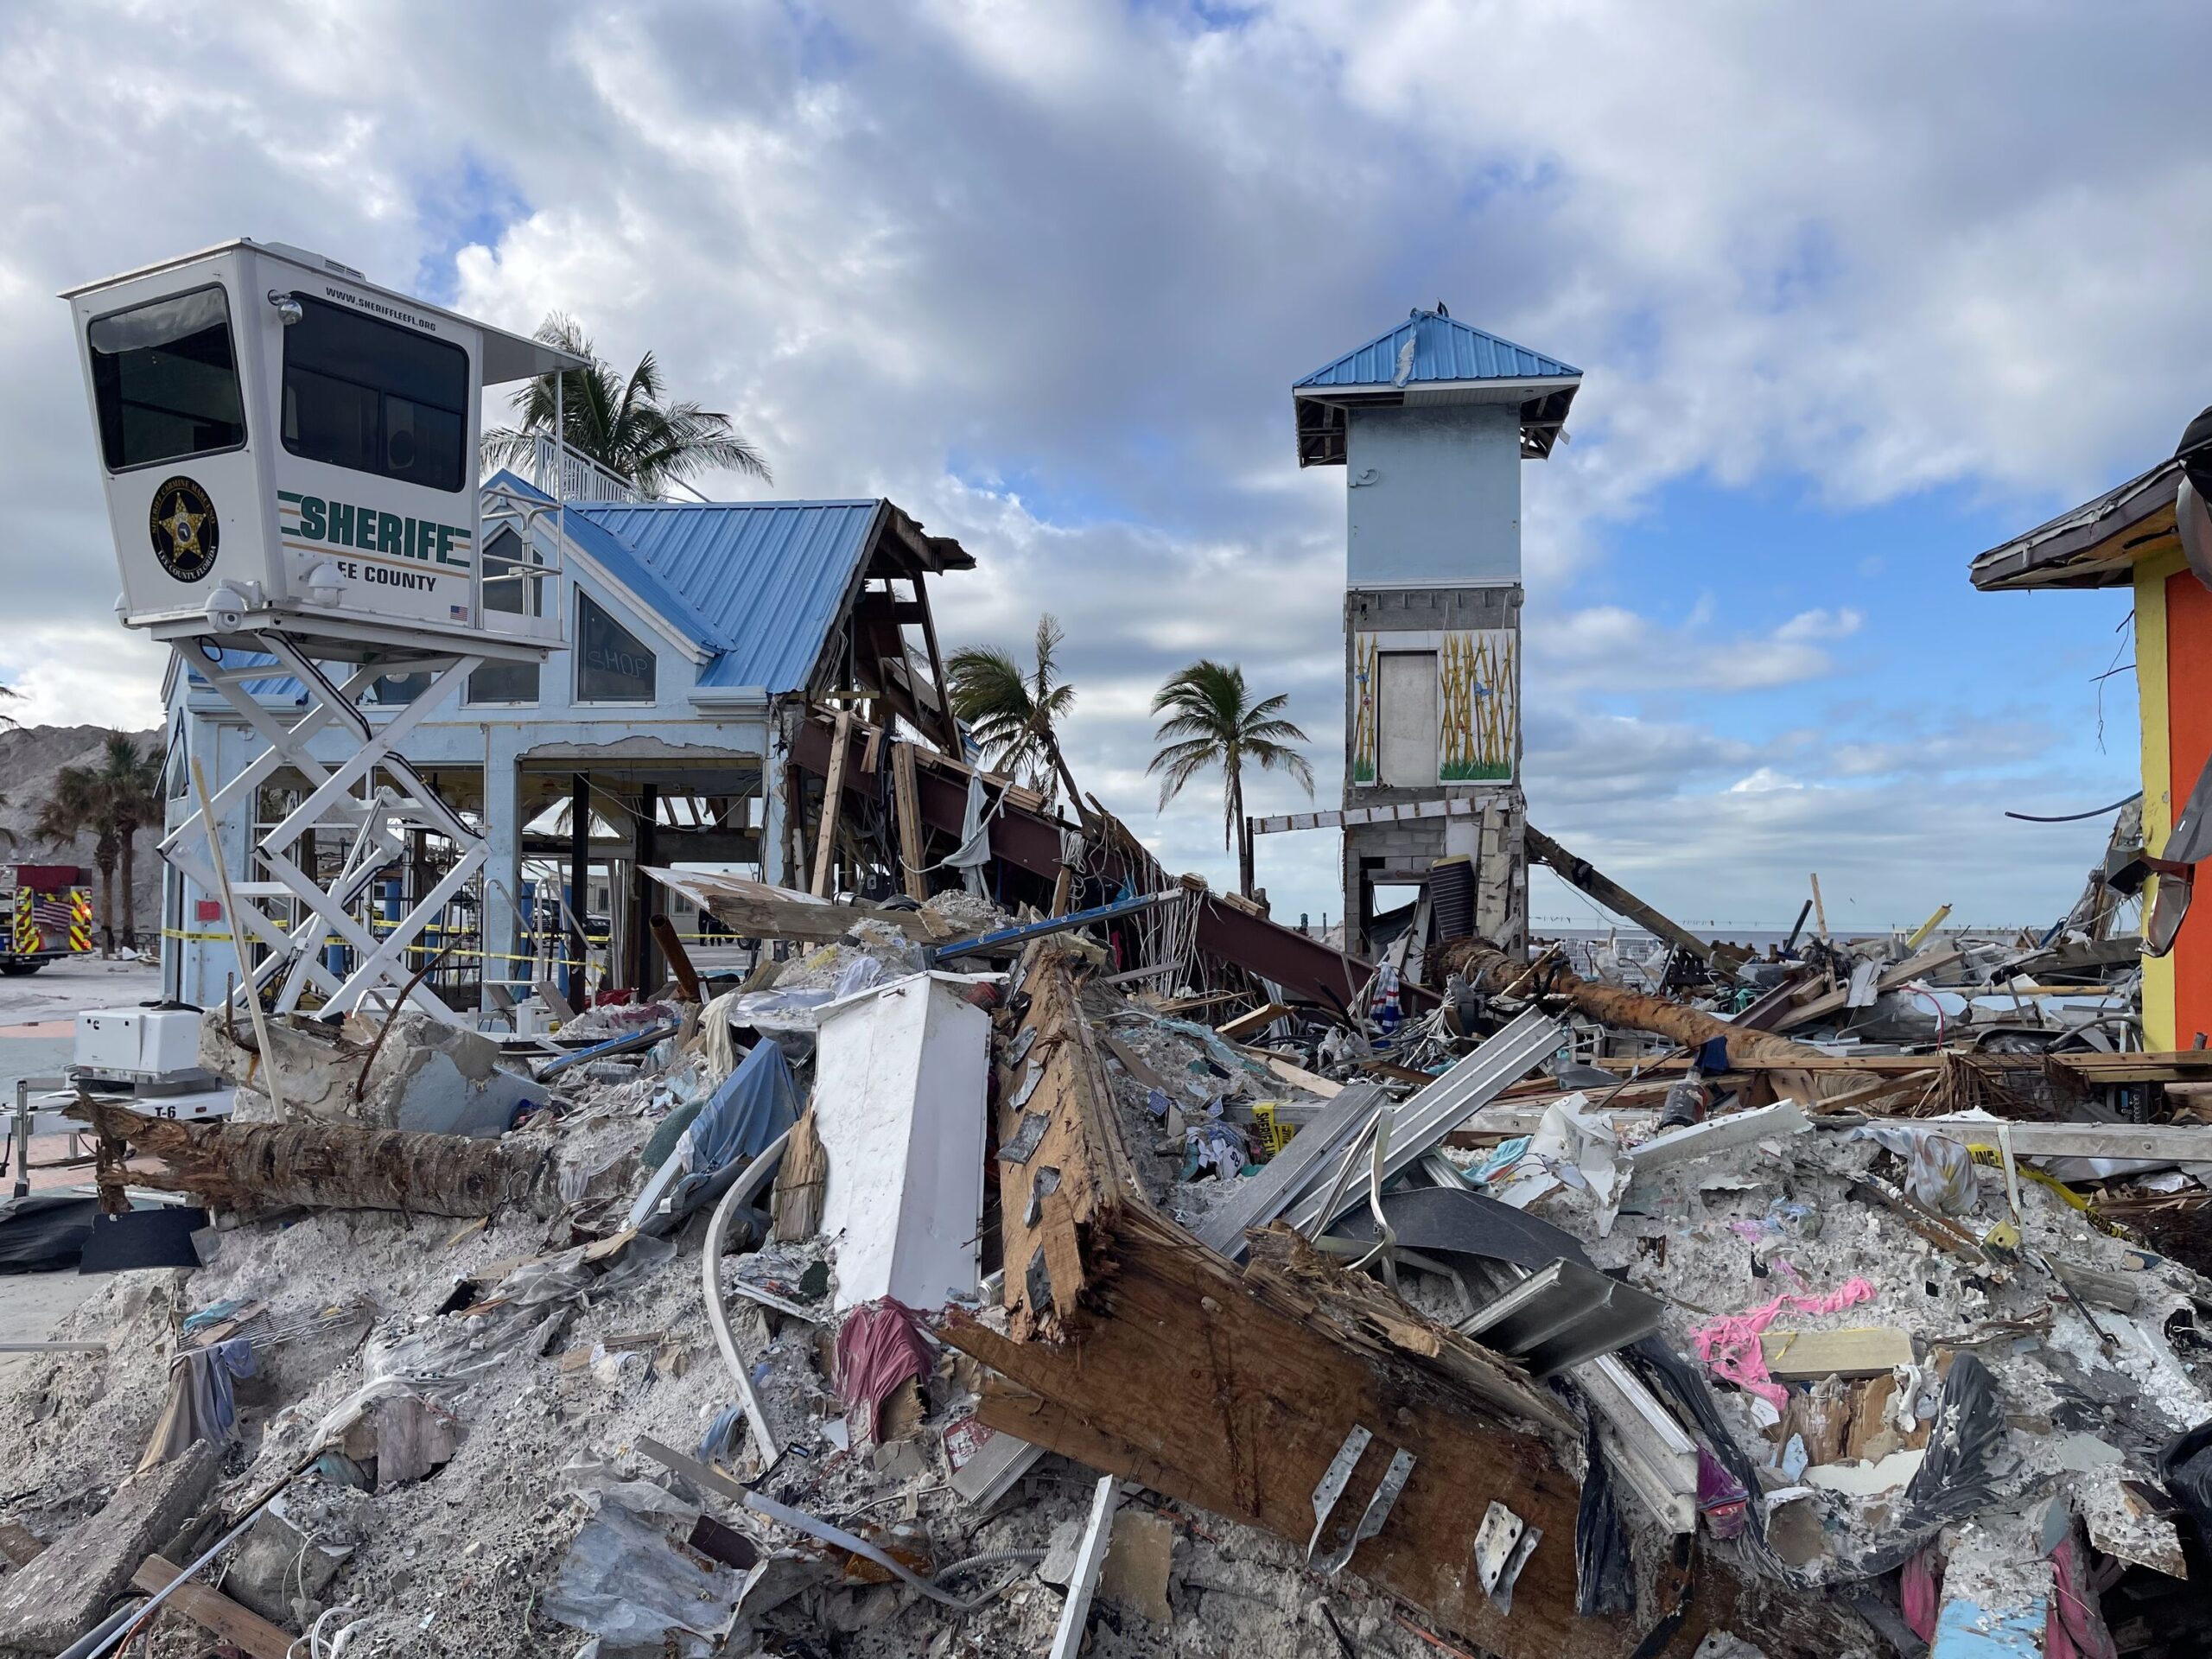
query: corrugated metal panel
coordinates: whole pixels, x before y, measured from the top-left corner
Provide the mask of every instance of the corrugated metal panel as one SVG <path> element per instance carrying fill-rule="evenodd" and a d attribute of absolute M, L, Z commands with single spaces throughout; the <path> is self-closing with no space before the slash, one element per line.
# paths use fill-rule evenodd
<path fill-rule="evenodd" d="M 582 518 L 613 537 L 681 601 L 718 658 L 701 673 L 700 684 L 721 687 L 759 686 L 773 694 L 802 689 L 860 566 L 882 503 L 874 499 L 836 501 L 718 504 L 594 504 L 569 508 L 570 520 Z"/>
<path fill-rule="evenodd" d="M 802 689 L 867 550 L 882 501 L 863 499 L 849 500 L 728 503 L 569 503 L 567 518 L 569 537 L 671 625 L 716 655 L 700 672 L 698 684 L 719 688 L 760 687 L 772 695 Z M 550 497 L 504 471 L 490 482 L 541 500 Z"/>
<path fill-rule="evenodd" d="M 1295 383 L 1294 390 L 1339 387 L 1411 385 L 1424 383 L 1499 379 L 1579 378 L 1580 370 L 1452 318 L 1416 310 L 1406 321 Z M 1409 375 L 1399 379 L 1401 355 L 1408 340 L 1414 345 Z"/>

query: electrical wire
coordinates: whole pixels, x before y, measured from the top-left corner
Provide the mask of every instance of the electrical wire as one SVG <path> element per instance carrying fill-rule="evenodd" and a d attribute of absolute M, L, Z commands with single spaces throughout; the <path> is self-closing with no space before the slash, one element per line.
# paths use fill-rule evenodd
<path fill-rule="evenodd" d="M 2062 815 L 2035 815 L 2007 810 L 2003 815 L 2008 818 L 2031 823 L 2056 823 L 2076 822 L 2101 817 L 2124 808 L 2141 799 L 2145 791 L 2139 789 L 2131 794 L 2107 805 L 2087 810 Z"/>

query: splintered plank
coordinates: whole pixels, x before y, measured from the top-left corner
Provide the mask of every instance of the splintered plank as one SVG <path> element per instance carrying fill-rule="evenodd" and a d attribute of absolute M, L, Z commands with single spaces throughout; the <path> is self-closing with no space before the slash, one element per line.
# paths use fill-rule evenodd
<path fill-rule="evenodd" d="M 163 1605 L 194 1621 L 213 1636 L 257 1659 L 286 1659 L 296 1643 L 293 1636 L 219 1592 L 196 1583 L 182 1586 Z M 180 1569 L 162 1556 L 149 1556 L 132 1575 L 133 1587 L 151 1593 L 166 1589 L 179 1575 Z"/>
<path fill-rule="evenodd" d="M 1313 1491 L 1353 1426 L 1373 1433 L 1340 1502 L 1354 1517 L 1363 1509 L 1395 1450 L 1411 1450 L 1415 1465 L 1381 1531 L 1356 1551 L 1350 1570 L 1404 1597 L 1505 1659 L 1556 1655 L 1573 1619 L 1575 1487 L 1541 1435 L 1471 1410 L 1454 1383 L 1393 1352 L 1379 1332 L 1364 1352 L 1244 1281 L 1217 1257 L 1144 1207 L 1125 1204 L 1093 1240 L 1111 1269 L 1090 1281 L 1079 1334 L 1065 1344 L 1011 1341 L 969 1321 L 953 1323 L 944 1334 L 1005 1377 L 988 1385 L 977 1416 L 988 1426 L 1303 1544 L 1313 1532 Z M 1510 1621 L 1496 1614 L 1472 1573 L 1473 1531 L 1495 1498 L 1546 1534 L 1516 1585 Z M 1624 1626 L 1604 1652 L 1634 1647 Z"/>
<path fill-rule="evenodd" d="M 1088 1280 L 1083 1239 L 1095 1216 L 1112 1198 L 1140 1190 L 1120 1132 L 1096 1038 L 1083 1016 L 1069 953 L 1049 940 L 1031 947 L 1035 954 L 1025 981 L 1032 1003 L 1018 1032 L 1035 1029 L 1026 1053 L 1001 1089 L 995 1171 L 999 1179 L 1005 1273 L 1004 1304 L 1017 1337 L 1052 1328 L 1076 1305 Z"/>

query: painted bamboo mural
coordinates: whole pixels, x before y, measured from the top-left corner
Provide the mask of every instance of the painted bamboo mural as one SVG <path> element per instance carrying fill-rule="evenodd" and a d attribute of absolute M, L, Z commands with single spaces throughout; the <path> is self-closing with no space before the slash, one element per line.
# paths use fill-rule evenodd
<path fill-rule="evenodd" d="M 1354 636 L 1353 715 L 1351 770 L 1352 782 L 1363 785 L 1374 783 L 1376 774 L 1377 733 L 1377 646 L 1376 634 L 1362 632 Z"/>
<path fill-rule="evenodd" d="M 1443 782 L 1506 781 L 1513 778 L 1517 745 L 1518 686 L 1516 633 L 1510 628 L 1446 632 L 1438 655 L 1440 777 Z"/>

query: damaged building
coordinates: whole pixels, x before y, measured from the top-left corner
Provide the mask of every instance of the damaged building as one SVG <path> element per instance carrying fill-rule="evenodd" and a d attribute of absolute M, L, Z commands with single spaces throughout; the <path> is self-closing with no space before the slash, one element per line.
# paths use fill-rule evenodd
<path fill-rule="evenodd" d="M 658 862 L 749 863 L 787 880 L 798 780 L 789 757 L 810 699 L 836 691 L 954 748 L 927 587 L 931 578 L 973 568 L 973 557 L 886 500 L 725 503 L 639 501 L 626 484 L 570 455 L 566 482 L 602 498 L 563 503 L 510 471 L 482 485 L 487 604 L 559 621 L 568 643 L 539 663 L 483 663 L 453 696 L 409 726 L 403 746 L 409 759 L 489 842 L 485 872 L 451 896 L 429 937 L 456 948 L 435 976 L 440 995 L 467 1009 L 508 1007 L 547 978 L 577 1001 L 602 985 L 656 985 L 664 969 L 648 922 L 657 901 L 640 871 Z M 195 755 L 218 780 L 237 776 L 265 747 L 261 733 L 180 656 L 166 685 L 175 830 L 192 810 L 184 773 Z M 165 989 L 195 1004 L 219 1003 L 237 965 L 219 918 L 221 898 L 171 869 L 163 895 L 164 924 L 185 946 L 165 956 Z M 374 906 L 393 918 L 433 888 L 452 861 L 451 846 L 426 833 L 379 879 Z M 377 677 L 361 707 L 373 727 L 405 720 L 431 677 L 420 671 Z M 289 769 L 261 784 L 252 838 L 296 809 L 309 785 Z M 285 719 L 303 702 L 296 680 L 247 675 L 242 688 L 269 719 Z M 244 863 L 250 830 L 242 808 L 220 825 L 226 854 Z M 314 752 L 334 766 L 356 741 L 334 727 L 318 735 Z"/>

